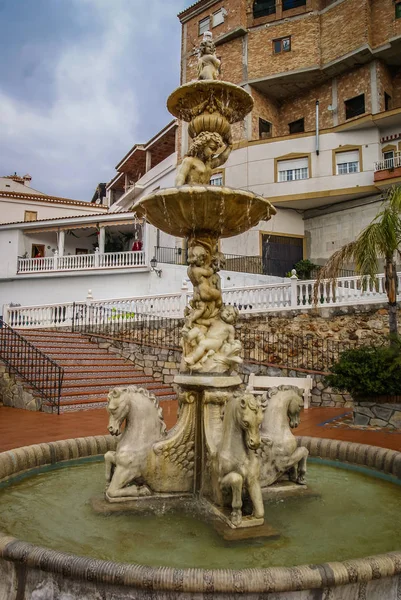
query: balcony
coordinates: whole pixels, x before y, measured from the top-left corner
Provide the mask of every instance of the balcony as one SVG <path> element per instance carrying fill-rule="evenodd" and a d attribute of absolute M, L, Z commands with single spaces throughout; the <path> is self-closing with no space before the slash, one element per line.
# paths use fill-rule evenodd
<path fill-rule="evenodd" d="M 374 182 L 386 182 L 395 178 L 401 178 L 401 152 L 395 152 L 393 157 L 379 161 L 374 164 Z"/>
<path fill-rule="evenodd" d="M 17 274 L 42 274 L 58 272 L 63 272 L 116 269 L 144 269 L 148 268 L 145 252 L 141 251 L 130 251 L 128 252 L 117 252 L 101 253 L 97 252 L 90 254 L 63 256 L 59 256 L 57 251 L 53 257 L 29 258 L 18 258 Z"/>

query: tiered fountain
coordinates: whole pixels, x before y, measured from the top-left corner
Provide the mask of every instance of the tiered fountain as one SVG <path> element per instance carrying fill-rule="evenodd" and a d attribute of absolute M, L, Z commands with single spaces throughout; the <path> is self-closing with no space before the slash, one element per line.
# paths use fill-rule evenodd
<path fill-rule="evenodd" d="M 219 63 L 209 33 L 201 44 L 198 80 L 180 87 L 169 98 L 168 107 L 174 115 L 188 122 L 192 142 L 178 172 L 175 188 L 162 190 L 138 201 L 132 209 L 166 233 L 188 238 L 189 258 L 188 274 L 195 288 L 182 331 L 183 362 L 177 380 L 180 413 L 176 426 L 167 433 L 158 400 L 148 391 L 132 386 L 111 389 L 108 400 L 110 436 L 98 436 L 45 443 L 0 453 L 0 600 L 121 600 L 127 598 L 177 599 L 204 598 L 227 600 L 231 598 L 293 600 L 399 600 L 401 596 L 401 574 L 399 487 L 393 484 L 401 481 L 401 452 L 328 439 L 302 438 L 297 442 L 290 429 L 298 424 L 301 400 L 295 388 L 270 390 L 268 399 L 245 392 L 236 371 L 240 361 L 241 344 L 235 334 L 236 308 L 223 304 L 218 271 L 225 261 L 218 249 L 218 239 L 242 233 L 276 212 L 267 200 L 250 192 L 209 185 L 211 171 L 227 159 L 231 149 L 230 125 L 241 120 L 252 109 L 252 99 L 242 88 L 217 80 Z M 283 475 L 295 496 L 283 503 L 280 497 L 267 503 L 269 525 L 265 523 L 263 497 Z M 303 492 L 307 452 L 314 457 L 323 457 L 330 465 L 312 465 L 309 471 L 315 493 Z M 101 496 L 103 467 L 100 457 L 105 454 L 107 489 Z M 365 470 L 365 474 L 339 470 L 344 461 L 350 470 Z"/>
<path fill-rule="evenodd" d="M 253 108 L 253 99 L 240 87 L 218 80 L 219 63 L 209 31 L 201 44 L 197 81 L 181 86 L 169 97 L 167 105 L 173 115 L 188 122 L 192 143 L 178 170 L 175 187 L 161 190 L 136 202 L 132 209 L 163 232 L 188 239 L 188 275 L 193 285 L 193 298 L 186 309 L 181 341 L 183 352 L 180 374 L 174 378 L 179 389 L 180 417 L 176 427 L 166 436 L 155 405 L 142 390 L 143 401 L 137 389 L 117 388 L 111 391 L 108 410 L 111 416 L 109 429 L 112 434 L 120 434 L 121 406 L 132 406 L 130 413 L 123 412 L 129 422 L 135 421 L 136 425 L 126 430 L 118 444 L 116 452 L 106 453 L 107 471 L 110 481 L 105 497 L 111 502 L 130 501 L 150 495 L 164 499 L 181 494 L 193 494 L 207 504 L 211 512 L 232 528 L 262 526 L 264 519 L 262 489 L 288 470 L 295 483 L 304 484 L 307 450 L 296 446 L 295 437 L 281 452 L 282 467 L 273 468 L 274 444 L 260 432 L 265 406 L 261 397 L 240 390 L 242 382 L 235 370 L 241 362 L 241 342 L 236 338 L 234 326 L 238 316 L 236 307 L 223 304 L 219 272 L 225 257 L 218 249 L 219 238 L 237 235 L 258 224 L 261 219 L 268 221 L 276 212 L 268 200 L 251 192 L 209 185 L 212 171 L 226 161 L 232 148 L 231 125 L 242 120 Z M 300 413 L 300 399 L 295 390 L 281 390 L 284 411 L 293 403 L 294 411 Z M 242 515 L 243 493 L 251 498 L 252 514 Z M 143 417 L 135 420 L 134 413 L 140 403 Z"/>

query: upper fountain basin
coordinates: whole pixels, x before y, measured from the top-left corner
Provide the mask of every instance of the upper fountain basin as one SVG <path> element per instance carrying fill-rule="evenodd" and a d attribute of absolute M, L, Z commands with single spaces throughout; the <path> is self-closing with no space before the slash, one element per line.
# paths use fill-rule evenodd
<path fill-rule="evenodd" d="M 218 186 L 185 185 L 181 187 L 163 189 L 138 200 L 133 206 L 131 210 L 144 217 L 157 228 L 171 235 L 178 237 L 190 237 L 199 232 L 206 232 L 217 237 L 231 237 L 247 231 L 258 224 L 262 220 L 268 221 L 277 211 L 268 200 L 249 191 L 241 190 Z"/>
<path fill-rule="evenodd" d="M 253 100 L 249 93 L 240 87 L 228 82 L 217 80 L 196 80 L 177 88 L 169 97 L 167 101 L 167 107 L 170 113 L 182 120 L 189 122 L 199 115 L 217 113 L 221 115 L 231 124 L 241 121 L 253 109 Z"/>

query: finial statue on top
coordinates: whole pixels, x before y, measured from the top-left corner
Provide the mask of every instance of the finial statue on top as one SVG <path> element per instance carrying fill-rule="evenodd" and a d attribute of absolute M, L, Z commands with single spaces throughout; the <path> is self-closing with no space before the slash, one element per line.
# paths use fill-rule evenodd
<path fill-rule="evenodd" d="M 206 31 L 203 36 L 203 39 L 200 45 L 199 51 L 198 70 L 198 80 L 208 80 L 212 79 L 215 80 L 219 78 L 220 67 L 221 61 L 216 57 L 215 50 L 215 45 L 212 39 L 212 34 L 210 31 Z"/>

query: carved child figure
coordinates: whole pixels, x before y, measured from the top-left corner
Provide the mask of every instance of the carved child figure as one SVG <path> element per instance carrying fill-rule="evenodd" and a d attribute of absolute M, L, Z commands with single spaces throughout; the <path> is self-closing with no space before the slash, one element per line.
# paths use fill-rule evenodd
<path fill-rule="evenodd" d="M 190 148 L 179 169 L 175 182 L 176 186 L 181 186 L 186 184 L 193 185 L 200 184 L 209 185 L 213 169 L 218 167 L 225 163 L 231 152 L 232 148 L 231 139 L 228 145 L 224 144 L 223 140 L 219 133 L 206 131 L 199 134 L 194 140 Z M 225 149 L 215 157 L 217 150 L 224 145 Z"/>
<path fill-rule="evenodd" d="M 193 365 L 205 357 L 211 356 L 217 352 L 224 346 L 226 351 L 230 353 L 235 350 L 239 342 L 235 340 L 235 333 L 234 324 L 238 316 L 238 309 L 230 305 L 222 307 L 219 316 L 212 320 L 206 335 L 201 328 L 194 328 L 191 332 L 192 339 L 197 334 L 196 340 L 197 344 L 194 350 L 188 356 L 184 358 L 185 362 L 189 365 Z"/>
<path fill-rule="evenodd" d="M 202 318 L 210 318 L 216 314 L 215 309 L 221 307 L 221 293 L 220 286 L 217 287 L 211 277 L 216 273 L 210 262 L 210 255 L 204 247 L 200 246 L 195 246 L 190 249 L 188 261 L 189 265 L 187 272 L 190 280 L 194 287 L 193 298 L 191 304 L 193 309 L 187 317 L 186 324 L 186 329 L 190 328 L 192 324 Z"/>
<path fill-rule="evenodd" d="M 205 32 L 203 41 L 201 42 L 199 51 L 200 55 L 198 62 L 198 80 L 218 79 L 221 61 L 216 57 L 215 50 L 215 45 L 211 38 L 210 32 Z"/>

